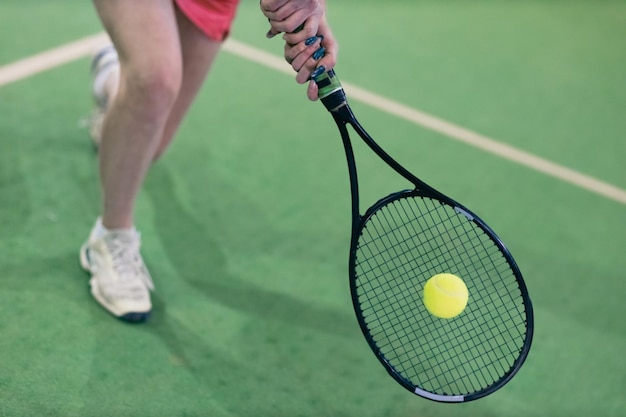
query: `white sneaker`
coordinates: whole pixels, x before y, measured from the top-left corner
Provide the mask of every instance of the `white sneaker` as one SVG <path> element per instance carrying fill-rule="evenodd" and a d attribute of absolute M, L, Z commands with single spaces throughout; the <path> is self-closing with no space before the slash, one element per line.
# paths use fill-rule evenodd
<path fill-rule="evenodd" d="M 83 268 L 91 274 L 90 285 L 92 295 L 102 306 L 115 316 L 125 321 L 138 322 L 145 321 L 149 316 L 151 311 L 150 290 L 154 290 L 153 282 L 140 254 L 140 235 L 135 229 L 106 231 L 102 233 L 101 221 L 99 218 L 86 243 L 80 249 L 80 261 Z"/>
<path fill-rule="evenodd" d="M 92 88 L 92 92 L 96 106 L 92 112 L 88 120 L 90 134 L 95 148 L 99 147 L 101 136 L 102 124 L 110 101 L 117 91 L 119 80 L 120 66 L 117 52 L 112 44 L 103 47 L 96 52 L 93 57 L 91 66 L 91 70 L 93 81 Z"/>

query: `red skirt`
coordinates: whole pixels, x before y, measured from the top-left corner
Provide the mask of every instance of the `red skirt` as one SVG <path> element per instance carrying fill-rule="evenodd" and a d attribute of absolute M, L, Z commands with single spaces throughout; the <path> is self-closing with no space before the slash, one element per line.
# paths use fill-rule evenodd
<path fill-rule="evenodd" d="M 178 7 L 187 17 L 191 21 L 204 33 L 211 39 L 221 41 L 225 39 L 228 35 L 235 16 L 239 0 L 175 0 Z"/>

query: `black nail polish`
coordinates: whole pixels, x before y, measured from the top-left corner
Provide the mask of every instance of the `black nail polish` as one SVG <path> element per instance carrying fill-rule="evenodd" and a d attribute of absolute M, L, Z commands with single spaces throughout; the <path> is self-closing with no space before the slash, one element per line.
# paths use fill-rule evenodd
<path fill-rule="evenodd" d="M 316 35 L 305 40 L 305 45 L 308 46 L 313 45 L 311 44 L 315 43 L 318 38 Z"/>
<path fill-rule="evenodd" d="M 323 57 L 325 53 L 325 48 L 323 47 L 321 47 L 315 51 L 312 56 L 312 57 L 314 60 L 318 60 Z"/>
<path fill-rule="evenodd" d="M 316 68 L 311 75 L 310 78 L 314 79 L 321 75 L 321 74 L 325 72 L 325 70 L 326 70 L 324 66 L 320 66 Z"/>

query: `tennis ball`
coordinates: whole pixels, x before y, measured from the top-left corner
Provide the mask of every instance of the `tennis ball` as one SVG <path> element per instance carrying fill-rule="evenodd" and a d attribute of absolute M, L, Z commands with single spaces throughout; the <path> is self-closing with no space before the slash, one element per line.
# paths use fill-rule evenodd
<path fill-rule="evenodd" d="M 449 319 L 459 315 L 465 308 L 468 302 L 468 290 L 463 280 L 454 274 L 444 273 L 433 275 L 426 283 L 423 289 L 423 298 L 424 304 L 427 310 L 436 317 Z"/>

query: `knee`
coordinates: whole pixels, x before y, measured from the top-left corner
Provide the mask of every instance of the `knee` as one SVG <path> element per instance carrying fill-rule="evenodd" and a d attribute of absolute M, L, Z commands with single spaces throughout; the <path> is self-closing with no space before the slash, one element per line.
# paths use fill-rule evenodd
<path fill-rule="evenodd" d="M 129 95 L 138 106 L 148 112 L 154 112 L 159 113 L 169 111 L 174 104 L 181 88 L 182 76 L 182 68 L 176 64 L 166 63 L 164 64 L 155 64 L 147 67 L 129 70 L 125 80 L 126 90 Z"/>

